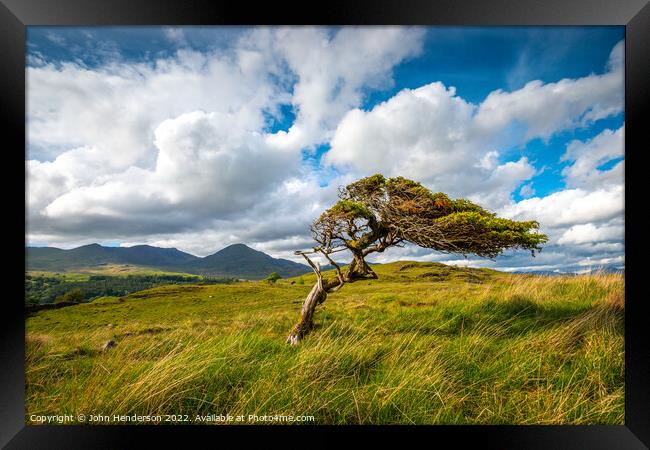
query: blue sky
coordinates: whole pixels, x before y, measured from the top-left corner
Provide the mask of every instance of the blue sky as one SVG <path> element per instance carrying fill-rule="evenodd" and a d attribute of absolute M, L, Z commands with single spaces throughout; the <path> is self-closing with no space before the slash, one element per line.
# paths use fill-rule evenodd
<path fill-rule="evenodd" d="M 313 219 L 313 209 L 331 202 L 334 185 L 374 169 L 410 175 L 431 187 L 485 202 L 492 210 L 524 217 L 538 198 L 539 205 L 572 195 L 589 196 L 611 182 L 622 159 L 623 75 L 615 56 L 621 54 L 625 27 L 536 27 L 320 28 L 260 29 L 245 27 L 29 27 L 27 36 L 28 116 L 28 156 L 34 176 L 58 185 L 33 188 L 30 244 L 68 246 L 94 241 L 120 245 L 143 243 L 178 246 L 196 254 L 206 254 L 237 239 L 280 257 L 288 255 L 291 246 L 308 244 L 308 236 L 298 230 Z M 236 186 L 213 181 L 199 182 L 206 166 L 185 173 L 161 172 L 161 162 L 179 157 L 187 133 L 202 142 L 216 115 L 224 114 L 210 140 L 225 149 L 219 129 L 225 122 L 236 128 L 239 142 L 224 134 L 234 153 L 206 151 L 206 160 L 217 163 L 213 177 L 229 178 L 222 167 L 252 171 L 248 162 L 241 162 L 242 147 L 259 159 L 258 180 L 243 183 L 277 200 L 303 181 L 302 191 L 312 190 L 311 198 L 295 198 L 306 208 L 292 224 L 275 224 L 272 231 L 236 232 L 265 209 L 239 198 L 237 205 L 201 206 L 217 190 L 226 194 Z M 576 246 L 566 267 L 589 259 L 622 263 L 622 238 L 611 238 L 622 220 L 622 210 L 618 216 L 556 225 L 557 240 Z M 137 212 L 141 225 L 133 226 L 134 212 L 119 206 L 121 188 L 128 190 L 134 179 L 144 185 L 137 190 L 146 206 Z M 161 188 L 163 179 L 205 193 L 205 198 Z M 382 163 L 398 146 L 406 161 L 399 164 Z M 268 144 L 278 157 L 268 161 L 256 151 Z M 359 136 L 368 142 L 380 135 L 376 152 L 362 147 Z M 431 258 L 419 249 L 391 257 Z M 616 137 L 620 136 L 621 150 L 601 149 Z M 556 261 L 545 266 L 561 267 L 560 244 L 556 244 Z M 585 243 L 586 236 L 611 236 L 603 241 Z M 213 236 L 207 231 L 217 224 L 226 231 Z M 92 201 L 93 213 L 77 205 Z M 463 173 L 463 158 L 468 166 L 481 168 Z M 583 169 L 595 165 L 590 171 L 601 177 L 597 180 Z M 174 101 L 169 86 L 183 97 Z M 130 102 L 141 95 L 140 105 Z M 440 174 L 437 166 L 450 167 Z M 598 248 L 610 248 L 600 255 Z"/>

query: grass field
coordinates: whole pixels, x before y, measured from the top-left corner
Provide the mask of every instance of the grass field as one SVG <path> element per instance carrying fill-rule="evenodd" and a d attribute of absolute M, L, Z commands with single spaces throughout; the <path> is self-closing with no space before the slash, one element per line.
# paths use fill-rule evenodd
<path fill-rule="evenodd" d="M 71 269 L 67 271 L 61 271 L 57 272 L 40 270 L 28 270 L 27 274 L 33 276 L 60 277 L 68 281 L 87 281 L 91 275 L 119 276 L 166 275 L 174 275 L 197 276 L 195 275 L 182 272 L 164 271 L 149 267 L 126 264 L 105 264 L 92 267 Z"/>
<path fill-rule="evenodd" d="M 399 262 L 374 267 L 381 279 L 347 284 L 319 307 L 316 314 L 317 328 L 297 347 L 286 346 L 285 339 L 297 319 L 301 303 L 314 281 L 314 275 L 303 276 L 304 284 L 283 280 L 274 285 L 261 282 L 199 286 L 164 286 L 118 298 L 104 297 L 87 304 L 40 312 L 26 320 L 26 421 L 34 414 L 111 415 L 187 414 L 191 423 L 198 415 L 312 415 L 315 424 L 623 424 L 624 417 L 624 283 L 622 275 L 589 275 L 573 277 L 544 277 L 506 274 L 488 270 L 458 269 L 432 263 Z M 116 340 L 117 347 L 102 353 L 100 346 L 109 339 Z"/>

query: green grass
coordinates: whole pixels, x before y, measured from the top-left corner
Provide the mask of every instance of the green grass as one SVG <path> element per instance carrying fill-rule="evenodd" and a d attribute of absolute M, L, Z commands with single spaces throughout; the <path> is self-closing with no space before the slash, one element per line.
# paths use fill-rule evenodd
<path fill-rule="evenodd" d="M 121 276 L 160 275 L 173 275 L 196 276 L 198 275 L 183 272 L 167 271 L 149 267 L 127 264 L 104 264 L 92 267 L 70 269 L 56 272 L 52 271 L 36 270 L 28 270 L 27 274 L 33 276 L 59 277 L 68 281 L 87 281 L 91 275 Z"/>
<path fill-rule="evenodd" d="M 317 424 L 623 424 L 624 413 L 623 276 L 605 274 L 574 277 L 543 277 L 505 274 L 489 270 L 455 269 L 433 263 L 396 263 L 373 267 L 381 279 L 347 284 L 317 309 L 316 327 L 297 348 L 284 343 L 315 276 L 303 275 L 304 285 L 281 279 L 275 286 L 262 282 L 199 286 L 164 286 L 120 298 L 106 297 L 78 306 L 40 312 L 26 321 L 26 418 L 33 414 L 156 414 L 307 415 L 313 415 Z M 111 338 L 118 346 L 105 353 L 100 346 Z"/>

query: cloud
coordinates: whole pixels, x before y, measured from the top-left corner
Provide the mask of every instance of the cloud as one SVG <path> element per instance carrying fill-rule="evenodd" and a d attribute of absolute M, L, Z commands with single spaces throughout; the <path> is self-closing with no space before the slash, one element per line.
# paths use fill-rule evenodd
<path fill-rule="evenodd" d="M 32 159 L 49 160 L 61 153 L 75 147 L 95 147 L 107 153 L 112 163 L 122 168 L 149 163 L 156 154 L 153 145 L 153 132 L 162 121 L 196 110 L 227 113 L 236 112 L 249 128 L 263 128 L 265 123 L 264 112 L 288 97 L 271 80 L 267 69 L 261 64 L 256 65 L 230 54 L 214 52 L 204 53 L 188 50 L 179 50 L 173 57 L 155 60 L 149 63 L 114 62 L 91 69 L 75 63 L 49 64 L 39 67 L 29 67 L 27 71 L 27 108 L 29 155 Z"/>
<path fill-rule="evenodd" d="M 457 95 L 455 88 L 436 82 L 414 89 L 404 89 L 393 97 L 367 111 L 355 108 L 343 117 L 331 142 L 331 148 L 322 161 L 342 170 L 351 170 L 361 175 L 379 172 L 389 175 L 401 175 L 422 181 L 432 189 L 470 198 L 490 208 L 496 208 L 511 202 L 511 192 L 538 173 L 525 155 L 514 161 L 500 162 L 509 148 L 539 137 L 548 138 L 558 132 L 576 128 L 622 111 L 623 99 L 622 47 L 619 43 L 612 51 L 604 74 L 546 83 L 536 80 L 513 92 L 494 91 L 480 104 L 475 105 Z M 622 165 L 614 170 L 603 175 L 615 179 Z M 586 149 L 577 167 L 587 163 Z M 577 159 L 579 150 L 569 150 Z M 528 197 L 533 193 L 525 190 Z"/>
<path fill-rule="evenodd" d="M 292 250 L 312 246 L 308 225 L 336 200 L 337 187 L 374 172 L 411 177 L 438 191 L 469 198 L 503 215 L 519 220 L 539 220 L 551 240 L 534 262 L 538 267 L 560 268 L 598 260 L 619 261 L 623 248 L 623 161 L 605 169 L 623 155 L 623 129 L 607 130 L 590 139 L 570 142 L 562 158 L 567 189 L 537 198 L 530 179 L 542 172 L 527 154 L 512 155 L 512 147 L 589 124 L 622 111 L 622 43 L 614 48 L 603 74 L 552 83 L 533 81 L 512 92 L 494 91 L 482 103 L 474 104 L 459 96 L 454 87 L 435 82 L 403 91 L 365 111 L 362 107 L 370 90 L 391 88 L 393 67 L 421 53 L 424 29 L 399 27 L 326 29 L 325 28 L 257 28 L 241 33 L 231 46 L 208 51 L 178 50 L 173 56 L 145 62 L 127 63 L 118 59 L 91 68 L 78 63 L 54 63 L 41 59 L 27 70 L 28 171 L 28 239 L 62 246 L 115 239 L 124 245 L 142 243 L 175 247 L 203 257 L 231 243 L 243 242 L 276 256 L 297 260 Z M 531 264 L 530 254 L 508 252 L 497 261 L 478 259 L 464 260 L 408 245 L 372 257 L 376 263 L 399 259 L 432 260 L 486 267 L 522 267 Z M 331 144 L 319 167 L 304 161 L 301 153 L 322 144 Z M 176 40 L 188 38 L 168 28 L 166 38 Z M 516 203 L 511 195 L 518 190 L 525 199 Z M 271 131 L 274 123 L 287 125 L 283 130 Z"/>
<path fill-rule="evenodd" d="M 623 40 L 621 40 L 615 45 L 610 53 L 607 64 L 607 69 L 611 72 L 619 72 L 624 70 L 625 64 L 624 60 L 625 56 L 625 44 Z"/>
<path fill-rule="evenodd" d="M 546 227 L 570 226 L 579 224 L 604 222 L 623 215 L 624 207 L 624 190 L 622 184 L 606 188 L 589 191 L 582 189 L 569 189 L 554 193 L 544 197 L 535 197 L 505 206 L 499 212 L 502 216 L 518 220 L 537 220 Z"/>
<path fill-rule="evenodd" d="M 256 29 L 242 34 L 233 47 L 204 52 L 181 49 L 172 56 L 143 63 L 116 61 L 90 68 L 77 63 L 50 63 L 28 68 L 28 155 L 28 232 L 32 241 L 57 242 L 104 239 L 176 242 L 201 254 L 206 245 L 200 235 L 217 226 L 221 230 L 213 236 L 217 246 L 241 241 L 275 249 L 303 240 L 315 215 L 336 197 L 336 185 L 321 187 L 317 177 L 305 170 L 301 156 L 302 146 L 319 143 L 349 107 L 359 105 L 367 89 L 391 86 L 391 67 L 420 50 L 424 31 L 413 28 L 346 28 L 334 33 L 327 28 Z M 268 132 L 268 123 L 281 115 L 280 105 L 292 104 L 297 113 L 295 128 L 305 136 L 294 145 L 281 133 Z M 167 30 L 167 38 L 181 38 L 172 28 Z M 361 55 L 368 64 L 352 63 Z M 302 64 L 301 57 L 314 57 Z"/>
<path fill-rule="evenodd" d="M 527 198 L 531 197 L 535 195 L 535 190 L 533 186 L 533 183 L 527 183 L 522 186 L 519 192 L 519 195 L 525 198 Z"/>
<path fill-rule="evenodd" d="M 252 247 L 280 257 L 302 261 L 293 255 L 294 250 L 312 247 L 314 243 L 309 234 L 309 225 L 323 210 L 335 201 L 337 192 L 335 183 L 321 189 L 316 178 L 291 178 L 285 181 L 261 201 L 257 202 L 249 208 L 240 211 L 235 215 L 226 219 L 209 220 L 198 229 L 163 233 L 144 233 L 140 235 L 126 234 L 122 244 L 127 246 L 142 243 L 165 247 L 175 247 L 200 256 L 206 256 L 230 244 L 243 242 Z"/>
<path fill-rule="evenodd" d="M 164 29 L 164 34 L 167 39 L 171 42 L 175 44 L 181 45 L 185 45 L 187 43 L 186 39 L 185 34 L 182 28 L 173 27 L 169 27 Z"/>
<path fill-rule="evenodd" d="M 173 229 L 193 228 L 203 220 L 218 217 L 225 218 L 266 199 L 267 195 L 289 176 L 298 172 L 300 157 L 299 153 L 276 148 L 267 143 L 263 134 L 253 130 L 247 130 L 239 115 L 197 111 L 163 121 L 156 129 L 154 143 L 159 152 L 153 170 L 134 167 L 101 179 L 84 180 L 81 176 L 76 179 L 78 185 L 55 197 L 41 212 L 47 221 L 64 229 L 72 224 L 79 225 L 86 221 L 112 229 L 145 227 L 152 233 Z M 65 153 L 49 166 L 61 169 L 69 153 Z M 37 196 L 42 180 L 35 180 Z"/>
<path fill-rule="evenodd" d="M 489 133 L 496 129 L 501 129 L 513 123 L 521 124 L 525 130 L 521 139 L 526 141 L 537 137 L 547 139 L 558 131 L 582 127 L 601 119 L 623 111 L 624 82 L 623 73 L 623 45 L 622 40 L 613 48 L 606 67 L 607 71 L 600 75 L 593 74 L 577 79 L 563 79 L 554 83 L 544 83 L 539 80 L 530 81 L 523 88 L 510 92 L 497 90 L 489 94 L 479 107 L 476 117 L 477 126 Z"/>
<path fill-rule="evenodd" d="M 293 75 L 291 103 L 296 113 L 296 120 L 288 130 L 279 132 L 275 137 L 276 143 L 294 147 L 304 147 L 316 145 L 328 140 L 343 115 L 352 108 L 359 106 L 363 102 L 366 90 L 392 87 L 393 81 L 391 76 L 393 67 L 406 59 L 418 55 L 421 51 L 425 29 L 412 27 L 378 27 L 356 28 L 345 27 L 334 33 L 325 28 L 304 28 L 257 29 L 242 39 L 240 52 L 260 51 L 267 57 L 266 61 L 283 61 Z"/>
<path fill-rule="evenodd" d="M 624 163 L 622 159 L 624 155 L 624 126 L 615 131 L 606 129 L 596 136 L 586 141 L 575 140 L 570 143 L 560 161 L 569 161 L 573 163 L 563 169 L 562 173 L 569 187 L 582 187 L 593 188 L 613 184 L 622 184 L 624 177 Z M 598 167 L 610 162 L 615 162 L 614 166 L 607 170 L 602 170 Z"/>
<path fill-rule="evenodd" d="M 623 241 L 624 229 L 622 225 L 616 226 L 604 226 L 598 227 L 588 222 L 587 224 L 575 225 L 568 229 L 558 240 L 558 244 L 580 244 L 611 241 L 609 240 Z"/>
<path fill-rule="evenodd" d="M 538 266 L 538 270 L 558 270 L 562 271 L 575 270 L 586 261 L 591 261 L 595 267 L 594 258 L 597 257 L 611 265 L 619 264 L 619 258 L 624 252 L 624 190 L 622 183 L 591 191 L 583 189 L 567 189 L 542 197 L 529 198 L 506 206 L 497 212 L 502 216 L 518 220 L 539 220 L 541 231 L 549 236 L 549 242 L 543 246 L 543 250 L 533 261 L 520 255 L 512 254 L 501 257 L 498 266 L 521 270 L 526 267 Z"/>
<path fill-rule="evenodd" d="M 511 192 L 522 182 L 532 177 L 536 171 L 526 157 L 500 164 L 498 151 L 484 145 L 475 131 L 474 119 L 477 107 L 456 95 L 455 89 L 437 82 L 415 89 L 405 89 L 387 101 L 376 106 L 371 111 L 352 110 L 341 120 L 331 144 L 331 150 L 324 156 L 324 163 L 351 170 L 363 175 L 378 172 L 388 175 L 400 175 L 421 181 L 436 191 L 444 191 L 456 196 L 466 196 L 494 207 L 508 201 Z"/>
<path fill-rule="evenodd" d="M 45 36 L 48 40 L 54 44 L 61 46 L 65 45 L 66 43 L 66 39 L 62 36 L 59 34 L 52 32 L 50 32 L 45 34 Z"/>

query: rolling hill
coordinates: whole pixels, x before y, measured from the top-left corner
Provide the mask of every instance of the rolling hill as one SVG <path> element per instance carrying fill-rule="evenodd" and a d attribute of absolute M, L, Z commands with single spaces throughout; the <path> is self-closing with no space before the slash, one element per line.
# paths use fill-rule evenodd
<path fill-rule="evenodd" d="M 402 261 L 374 267 L 380 279 L 347 284 L 316 309 L 315 327 L 299 346 L 289 346 L 284 341 L 298 318 L 301 305 L 316 279 L 314 273 L 272 284 L 253 281 L 215 285 L 166 285 L 118 297 L 104 297 L 79 305 L 40 311 L 26 319 L 25 422 L 34 424 L 32 415 L 83 414 L 110 411 L 110 415 L 189 415 L 186 423 L 209 424 L 196 417 L 245 414 L 248 425 L 278 422 L 248 419 L 290 414 L 313 416 L 313 424 L 592 424 L 623 425 L 625 412 L 624 279 L 619 273 L 560 277 L 516 275 L 484 269 L 460 268 L 434 263 Z M 114 340 L 115 347 L 104 352 L 103 345 Z"/>
<path fill-rule="evenodd" d="M 202 258 L 171 248 L 162 248 L 146 245 L 141 245 L 130 247 L 105 247 L 98 244 L 92 244 L 68 250 L 48 247 L 26 247 L 27 270 L 64 272 L 78 270 L 98 269 L 107 265 L 133 265 L 158 270 L 175 271 L 195 274 L 252 279 L 266 278 L 271 272 L 276 272 L 284 278 L 303 274 L 310 271 L 309 267 L 288 260 L 275 258 L 242 244 L 231 245 L 211 255 Z"/>

